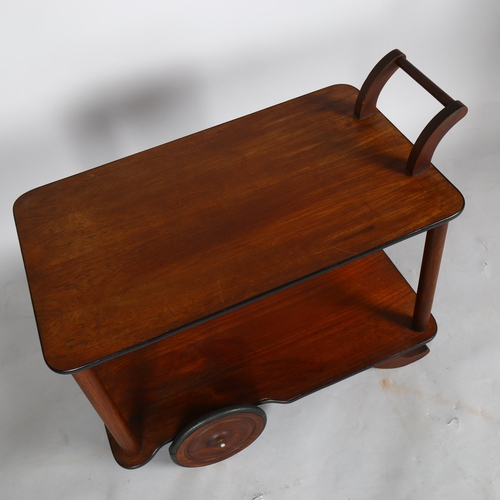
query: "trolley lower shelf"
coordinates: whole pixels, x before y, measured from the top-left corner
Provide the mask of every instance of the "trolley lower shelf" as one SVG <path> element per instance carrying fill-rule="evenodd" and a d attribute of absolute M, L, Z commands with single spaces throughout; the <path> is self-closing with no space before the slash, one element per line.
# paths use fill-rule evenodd
<path fill-rule="evenodd" d="M 415 298 L 415 293 L 383 251 L 379 251 L 198 326 L 151 345 L 96 366 L 95 370 L 141 444 L 140 453 L 134 456 L 126 455 L 110 435 L 110 442 L 116 459 L 123 467 L 132 468 L 145 464 L 162 445 L 172 440 L 181 429 L 194 419 L 216 409 L 245 403 L 290 402 L 307 394 L 413 349 L 432 340 L 437 328 L 433 317 L 424 333 L 417 333 L 410 328 Z"/>

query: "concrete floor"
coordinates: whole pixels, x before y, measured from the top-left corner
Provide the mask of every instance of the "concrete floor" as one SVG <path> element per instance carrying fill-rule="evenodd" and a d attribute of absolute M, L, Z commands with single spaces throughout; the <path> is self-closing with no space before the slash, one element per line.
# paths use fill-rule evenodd
<path fill-rule="evenodd" d="M 209 7 L 190 0 L 181 5 L 146 1 L 140 8 L 110 0 L 96 8 L 86 2 L 52 2 L 50 6 L 28 0 L 10 5 L 0 21 L 2 111 L 0 145 L 0 475 L 2 499 L 221 499 L 225 500 L 380 499 L 492 499 L 500 497 L 500 362 L 500 290 L 498 286 L 500 187 L 499 4 L 490 0 L 405 3 L 357 1 L 342 7 L 320 0 L 286 2 L 212 2 Z M 183 469 L 172 464 L 166 447 L 146 466 L 134 471 L 123 470 L 113 460 L 101 422 L 71 377 L 58 375 L 47 369 L 42 357 L 11 211 L 14 200 L 26 190 L 334 83 L 348 82 L 358 87 L 377 59 L 396 47 L 446 91 L 469 106 L 469 115 L 447 135 L 434 156 L 434 164 L 462 191 L 467 201 L 464 213 L 451 224 L 433 311 L 440 329 L 427 358 L 405 368 L 388 371 L 370 370 L 288 405 L 267 404 L 268 425 L 260 438 L 249 448 L 225 462 L 202 469 Z M 379 106 L 412 140 L 435 111 L 422 91 L 397 74 L 384 93 Z M 421 237 L 390 248 L 388 252 L 411 284 L 416 285 L 423 241 Z"/>

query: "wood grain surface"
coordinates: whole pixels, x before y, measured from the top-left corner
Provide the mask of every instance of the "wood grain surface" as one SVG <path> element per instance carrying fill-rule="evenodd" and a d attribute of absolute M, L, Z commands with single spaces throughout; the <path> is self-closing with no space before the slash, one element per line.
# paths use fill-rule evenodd
<path fill-rule="evenodd" d="M 118 462 L 125 467 L 136 467 L 146 462 L 160 446 L 171 440 L 185 427 L 198 418 L 212 411 L 234 405 L 262 403 L 268 401 L 289 402 L 429 342 L 437 331 L 433 317 L 424 333 L 417 333 L 411 329 L 411 325 L 415 294 L 384 252 L 380 251 L 295 286 L 161 341 L 98 365 L 94 369 L 114 402 L 142 445 L 141 453 L 131 457 L 110 437 L 113 452 Z"/>
<path fill-rule="evenodd" d="M 463 208 L 463 196 L 434 168 L 414 178 L 405 175 L 405 165 L 412 145 L 380 112 L 359 122 L 352 112 L 359 91 L 347 85 L 337 85 L 28 192 L 15 203 L 15 216 L 44 355 L 49 366 L 57 372 L 74 372 L 159 339 L 181 327 L 309 275 L 331 268 L 456 217 Z"/>

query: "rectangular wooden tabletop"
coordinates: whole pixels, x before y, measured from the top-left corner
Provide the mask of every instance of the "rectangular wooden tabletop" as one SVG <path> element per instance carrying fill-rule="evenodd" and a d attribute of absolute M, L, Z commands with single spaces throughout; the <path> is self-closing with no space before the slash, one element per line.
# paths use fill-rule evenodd
<path fill-rule="evenodd" d="M 309 275 L 337 266 L 458 216 L 464 206 L 462 195 L 434 168 L 413 178 L 403 173 L 412 144 L 380 113 L 359 122 L 352 113 L 358 90 L 346 85 L 336 85 L 239 119 L 30 191 L 16 201 L 14 212 L 44 355 L 49 367 L 58 372 L 72 372 L 164 336 L 186 325 Z"/>

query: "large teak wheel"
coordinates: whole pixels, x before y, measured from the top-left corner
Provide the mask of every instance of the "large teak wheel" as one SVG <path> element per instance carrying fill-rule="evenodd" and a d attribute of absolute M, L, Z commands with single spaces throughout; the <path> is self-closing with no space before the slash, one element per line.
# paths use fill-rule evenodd
<path fill-rule="evenodd" d="M 172 460 L 179 465 L 187 467 L 198 467 L 213 464 L 229 458 L 250 445 L 262 432 L 266 424 L 266 413 L 261 409 L 252 405 L 239 405 L 218 410 L 210 413 L 197 420 L 180 432 L 173 441 L 169 449 Z"/>

